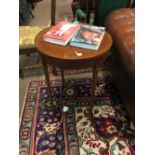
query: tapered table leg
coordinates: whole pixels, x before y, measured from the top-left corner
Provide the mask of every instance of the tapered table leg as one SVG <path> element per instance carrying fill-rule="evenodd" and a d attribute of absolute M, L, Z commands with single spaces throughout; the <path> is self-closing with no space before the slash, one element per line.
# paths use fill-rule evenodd
<path fill-rule="evenodd" d="M 58 75 L 57 71 L 55 66 L 52 66 L 52 74 L 56 76 Z"/>
<path fill-rule="evenodd" d="M 91 96 L 94 97 L 95 97 L 95 91 L 97 78 L 98 72 L 98 67 L 100 67 L 96 64 L 93 69 L 92 83 L 92 89 Z"/>
<path fill-rule="evenodd" d="M 64 87 L 64 71 L 65 70 L 61 69 L 61 74 L 62 80 L 62 84 Z"/>
<path fill-rule="evenodd" d="M 86 18 L 87 22 L 88 23 L 89 23 L 90 15 L 91 5 L 91 1 L 89 0 L 87 0 L 87 20 Z"/>
<path fill-rule="evenodd" d="M 41 55 L 42 62 L 43 66 L 44 76 L 45 74 L 45 79 L 47 84 L 49 96 L 50 101 L 52 102 L 52 98 L 50 85 L 50 81 L 48 71 L 48 67 L 45 61 L 43 56 Z"/>
<path fill-rule="evenodd" d="M 55 16 L 56 4 L 56 0 L 51 0 L 51 25 L 55 25 Z"/>

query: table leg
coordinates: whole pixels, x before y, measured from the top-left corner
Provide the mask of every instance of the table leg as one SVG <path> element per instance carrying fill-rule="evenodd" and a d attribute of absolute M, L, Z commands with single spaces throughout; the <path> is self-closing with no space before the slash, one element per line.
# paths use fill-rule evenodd
<path fill-rule="evenodd" d="M 58 75 L 57 71 L 55 66 L 52 66 L 52 74 L 56 76 Z"/>
<path fill-rule="evenodd" d="M 19 77 L 21 78 L 25 77 L 24 76 L 23 72 L 20 66 L 19 69 Z"/>
<path fill-rule="evenodd" d="M 95 97 L 95 93 L 96 83 L 97 79 L 98 71 L 99 66 L 96 64 L 93 69 L 92 83 L 92 95 L 91 93 L 92 97 Z"/>
<path fill-rule="evenodd" d="M 51 0 L 51 25 L 55 25 L 55 18 L 56 4 L 56 0 Z"/>
<path fill-rule="evenodd" d="M 91 5 L 91 1 L 89 0 L 87 0 L 87 20 L 86 18 L 87 22 L 88 23 L 89 23 L 90 15 Z"/>
<path fill-rule="evenodd" d="M 43 66 L 43 70 L 44 72 L 45 78 L 47 85 L 48 89 L 49 97 L 52 103 L 52 98 L 50 85 L 50 81 L 48 71 L 48 67 L 42 55 L 41 57 Z"/>
<path fill-rule="evenodd" d="M 61 74 L 62 80 L 62 84 L 64 87 L 64 71 L 65 70 L 61 69 Z"/>

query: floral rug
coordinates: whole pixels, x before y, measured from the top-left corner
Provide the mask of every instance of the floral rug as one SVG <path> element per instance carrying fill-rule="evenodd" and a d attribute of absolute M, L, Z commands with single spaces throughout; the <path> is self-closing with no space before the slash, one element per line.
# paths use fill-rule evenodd
<path fill-rule="evenodd" d="M 98 81 L 94 98 L 89 97 L 91 88 L 90 86 L 91 80 L 87 78 L 83 79 L 66 80 L 64 87 L 61 85 L 61 81 L 51 81 L 51 91 L 53 98 L 53 102 L 60 105 L 54 111 L 48 99 L 49 98 L 46 85 L 44 81 L 31 81 L 29 84 L 22 115 L 20 122 L 20 155 L 134 155 L 134 127 L 122 103 L 115 85 L 110 76 L 103 79 L 98 79 Z M 67 112 L 63 112 L 60 107 L 65 105 L 69 108 Z"/>

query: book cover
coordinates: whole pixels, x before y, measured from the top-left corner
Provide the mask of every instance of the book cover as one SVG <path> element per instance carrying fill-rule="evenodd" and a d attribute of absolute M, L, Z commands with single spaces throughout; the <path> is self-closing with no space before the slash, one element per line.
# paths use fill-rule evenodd
<path fill-rule="evenodd" d="M 65 21 L 62 21 L 60 22 L 56 25 L 52 27 L 49 31 L 45 33 L 43 37 L 44 41 L 48 41 L 49 42 L 58 44 L 62 45 L 66 45 L 73 35 L 79 30 L 80 26 L 80 24 L 76 24 Z"/>
<path fill-rule="evenodd" d="M 94 26 L 90 25 L 92 26 L 86 25 L 82 25 L 77 34 L 71 39 L 70 44 L 70 45 L 78 47 L 90 49 L 95 50 L 97 50 L 99 47 L 103 38 L 105 31 L 105 27 Z"/>

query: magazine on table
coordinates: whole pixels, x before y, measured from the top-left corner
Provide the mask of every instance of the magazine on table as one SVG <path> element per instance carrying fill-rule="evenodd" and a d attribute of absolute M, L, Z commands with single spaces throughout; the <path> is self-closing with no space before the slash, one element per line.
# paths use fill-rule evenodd
<path fill-rule="evenodd" d="M 82 25 L 80 29 L 78 31 L 73 37 L 70 42 L 70 45 L 73 46 L 77 47 L 90 49 L 94 50 L 98 50 L 103 39 L 105 32 L 105 27 L 102 27 L 90 25 L 91 26 L 87 25 Z"/>

